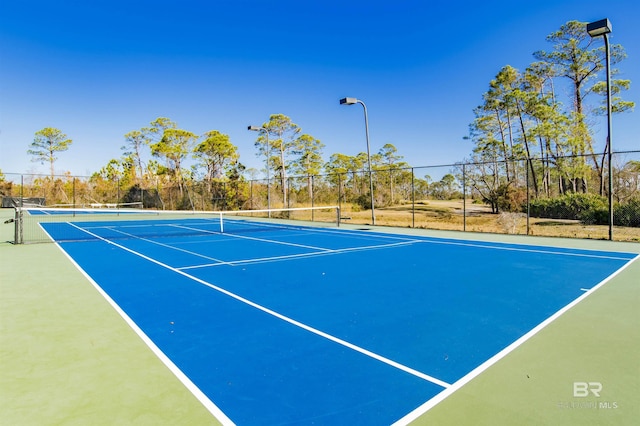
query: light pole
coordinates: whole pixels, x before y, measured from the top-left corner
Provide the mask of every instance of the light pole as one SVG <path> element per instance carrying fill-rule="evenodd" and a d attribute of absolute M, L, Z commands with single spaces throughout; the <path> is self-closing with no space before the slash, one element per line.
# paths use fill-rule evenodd
<path fill-rule="evenodd" d="M 606 71 L 606 93 L 607 115 L 607 142 L 606 144 L 608 164 L 608 193 L 609 215 L 609 240 L 613 240 L 613 202 L 612 191 L 613 187 L 612 154 L 612 125 L 611 84 L 610 61 L 610 51 L 608 38 L 608 34 L 612 32 L 611 24 L 608 19 L 604 19 L 587 24 L 587 32 L 592 37 L 603 36 L 605 45 Z"/>
<path fill-rule="evenodd" d="M 340 105 L 352 105 L 358 103 L 362 105 L 364 110 L 365 128 L 366 135 L 367 153 L 368 169 L 370 190 L 371 204 L 371 209 L 372 225 L 375 225 L 375 216 L 374 197 L 373 186 L 372 173 L 370 151 L 369 137 L 367 108 L 364 102 L 355 98 L 347 97 L 340 99 Z"/>
<path fill-rule="evenodd" d="M 257 126 L 249 125 L 247 129 L 251 131 L 264 132 L 266 139 L 266 147 L 267 145 L 266 154 L 266 161 L 267 183 L 267 206 L 269 211 L 267 216 L 271 217 L 271 213 L 270 208 L 271 210 L 270 197 L 270 171 L 268 162 L 270 155 L 270 148 L 268 131 L 266 128 Z"/>

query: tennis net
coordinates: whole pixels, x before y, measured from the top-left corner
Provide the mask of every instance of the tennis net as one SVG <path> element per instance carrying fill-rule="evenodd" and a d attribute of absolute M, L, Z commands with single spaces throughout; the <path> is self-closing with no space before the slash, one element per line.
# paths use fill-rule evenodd
<path fill-rule="evenodd" d="M 335 206 L 257 210 L 221 211 L 160 211 L 156 210 L 99 208 L 78 209 L 64 208 L 16 208 L 14 220 L 14 244 L 21 244 L 56 241 L 57 242 L 82 241 L 101 239 L 109 240 L 127 238 L 155 238 L 185 236 L 204 236 L 223 233 L 238 234 L 258 232 L 275 232 L 303 227 L 339 226 L 340 222 L 339 208 Z"/>

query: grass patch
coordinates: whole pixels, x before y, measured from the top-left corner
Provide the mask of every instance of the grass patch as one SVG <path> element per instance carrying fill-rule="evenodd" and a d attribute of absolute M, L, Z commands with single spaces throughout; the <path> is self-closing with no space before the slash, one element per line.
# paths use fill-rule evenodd
<path fill-rule="evenodd" d="M 432 200 L 416 202 L 415 207 L 411 203 L 375 208 L 376 225 L 402 227 L 413 227 L 422 229 L 449 230 L 503 234 L 508 233 L 527 235 L 527 223 L 526 216 L 517 221 L 506 226 L 500 215 L 491 213 L 490 208 L 485 205 L 474 203 L 470 200 L 465 203 L 461 200 Z M 540 218 L 529 218 L 529 235 L 572 238 L 595 239 L 608 239 L 608 225 L 586 225 L 577 220 L 571 220 Z M 640 228 L 615 226 L 614 231 L 614 237 L 616 241 L 640 242 Z M 350 217 L 348 223 L 359 224 L 371 224 L 371 210 L 353 211 L 348 207 L 343 206 L 342 215 Z"/>

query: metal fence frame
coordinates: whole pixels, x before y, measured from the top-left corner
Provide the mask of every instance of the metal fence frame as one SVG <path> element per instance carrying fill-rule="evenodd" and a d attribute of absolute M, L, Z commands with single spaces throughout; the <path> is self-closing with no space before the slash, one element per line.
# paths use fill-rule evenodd
<path fill-rule="evenodd" d="M 542 159 L 517 159 L 478 163 L 474 162 L 416 167 L 379 169 L 372 171 L 375 211 L 381 217 L 391 213 L 402 219 L 396 226 L 467 231 L 532 234 L 534 228 L 540 229 L 539 221 L 534 225 L 532 211 L 541 212 L 545 200 L 557 200 L 561 194 L 588 194 L 597 205 L 599 198 L 607 199 L 607 186 L 600 184 L 608 173 L 613 173 L 614 190 L 613 199 L 620 205 L 635 203 L 623 214 L 630 215 L 631 234 L 618 239 L 640 242 L 640 226 L 635 233 L 640 213 L 640 181 L 640 170 L 625 171 L 626 164 L 640 165 L 640 151 L 613 152 L 613 169 L 603 162 L 597 172 L 590 166 L 582 170 L 582 177 L 570 180 L 557 171 L 564 167 L 570 169 L 588 161 L 581 156 L 570 156 Z M 338 205 L 348 222 L 371 225 L 371 214 L 363 214 L 371 204 L 368 171 L 359 170 L 341 173 L 288 177 L 285 186 L 276 178 L 272 178 L 267 186 L 265 179 L 244 180 L 186 181 L 180 185 L 154 178 L 138 182 L 109 181 L 95 177 L 63 175 L 57 176 L 6 173 L 0 189 L 4 199 L 3 203 L 20 207 L 35 200 L 46 200 L 47 205 L 63 204 L 67 207 L 114 205 L 130 202 L 142 203 L 145 208 L 161 210 L 233 210 L 275 208 L 311 207 L 322 205 Z M 593 221 L 592 227 L 602 227 L 602 212 L 597 208 L 592 218 L 577 218 L 583 213 L 568 206 L 566 214 L 557 211 L 546 214 L 548 219 L 571 225 Z M 498 230 L 495 225 L 484 227 L 471 223 L 481 202 L 491 205 L 494 222 L 502 222 Z M 460 200 L 459 206 L 449 212 L 425 209 L 428 204 L 451 199 Z M 578 230 L 569 235 L 556 235 L 580 238 L 603 238 L 601 234 Z M 613 238 L 615 225 L 607 222 L 609 238 Z M 426 213 L 443 216 L 430 221 L 424 219 Z M 604 153 L 588 155 L 592 158 L 601 158 Z M 382 219 L 378 224 L 394 225 Z M 608 203 L 598 208 L 609 209 Z"/>

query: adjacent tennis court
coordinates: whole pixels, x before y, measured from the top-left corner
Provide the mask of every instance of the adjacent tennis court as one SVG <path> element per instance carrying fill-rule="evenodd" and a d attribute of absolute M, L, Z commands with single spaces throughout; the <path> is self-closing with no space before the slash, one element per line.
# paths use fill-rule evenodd
<path fill-rule="evenodd" d="M 157 354 L 219 421 L 230 424 L 406 424 L 448 396 L 632 262 L 637 254 L 460 240 L 343 229 L 336 227 L 315 227 L 248 218 L 186 217 L 143 219 L 129 216 L 124 220 L 85 219 L 43 222 L 41 226 Z"/>

